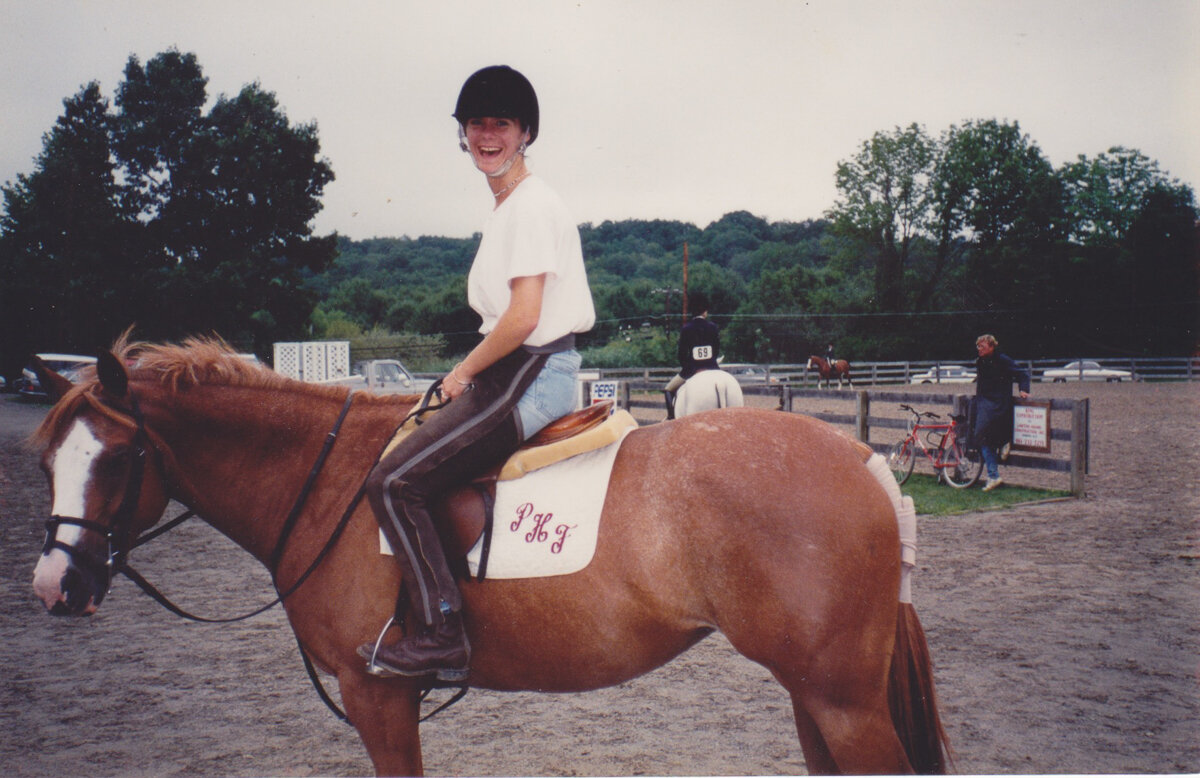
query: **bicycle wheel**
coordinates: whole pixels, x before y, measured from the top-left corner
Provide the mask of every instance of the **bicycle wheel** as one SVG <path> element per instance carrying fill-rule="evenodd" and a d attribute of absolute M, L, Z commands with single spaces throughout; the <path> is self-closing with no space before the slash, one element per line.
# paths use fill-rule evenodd
<path fill-rule="evenodd" d="M 957 436 L 953 436 L 953 440 L 939 451 L 939 459 L 945 466 L 939 469 L 943 479 L 949 486 L 960 489 L 968 487 L 979 481 L 983 468 L 982 459 L 978 452 L 968 452 L 961 441 Z"/>
<path fill-rule="evenodd" d="M 903 484 L 907 481 L 913 471 L 915 463 L 915 457 L 914 446 L 910 439 L 905 439 L 894 446 L 888 454 L 888 464 L 898 483 Z"/>

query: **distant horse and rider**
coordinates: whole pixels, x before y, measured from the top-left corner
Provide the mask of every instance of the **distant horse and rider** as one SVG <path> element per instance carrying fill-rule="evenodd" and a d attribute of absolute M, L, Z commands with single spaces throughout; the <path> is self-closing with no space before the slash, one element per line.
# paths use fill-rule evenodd
<path fill-rule="evenodd" d="M 832 379 L 836 378 L 838 382 L 838 389 L 842 388 L 843 380 L 852 388 L 852 384 L 849 361 L 842 359 L 830 360 L 820 356 L 811 355 L 806 365 L 806 370 L 818 370 L 818 389 L 823 381 L 828 388 Z"/>
<path fill-rule="evenodd" d="M 614 685 L 648 672 L 719 630 L 741 654 L 767 668 L 790 695 L 797 732 L 810 773 L 944 772 L 949 756 L 936 706 L 927 643 L 906 592 L 915 555 L 915 516 L 880 456 L 823 422 L 799 414 L 735 407 L 630 430 L 600 451 L 613 453 L 598 495 L 595 549 L 577 571 L 545 577 L 494 578 L 459 570 L 466 628 L 474 649 L 466 685 L 487 689 L 577 692 Z M 221 342 L 201 338 L 181 345 L 131 343 L 122 338 L 77 385 L 44 368 L 38 375 L 56 402 L 36 433 L 53 500 L 45 545 L 35 570 L 34 591 L 55 615 L 94 614 L 117 572 L 126 572 L 129 554 L 174 499 L 229 537 L 268 567 L 304 656 L 336 680 L 345 709 L 379 775 L 416 775 L 423 771 L 418 723 L 429 679 L 372 676 L 356 651 L 392 613 L 401 576 L 396 564 L 381 553 L 378 524 L 361 497 L 362 484 L 401 421 L 418 407 L 419 395 L 380 396 L 295 381 L 244 361 Z M 455 492 L 440 507 L 449 533 L 475 518 Z M 537 471 L 554 480 L 573 459 Z M 447 538 L 448 553 L 471 546 Z M 536 522 L 530 536 L 551 528 Z M 93 661 L 82 672 L 104 671 Z"/>

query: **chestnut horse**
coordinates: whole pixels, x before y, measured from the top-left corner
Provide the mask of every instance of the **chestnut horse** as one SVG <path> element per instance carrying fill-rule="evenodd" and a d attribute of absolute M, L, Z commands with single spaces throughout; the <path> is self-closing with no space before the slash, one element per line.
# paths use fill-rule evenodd
<path fill-rule="evenodd" d="M 620 683 L 663 664 L 718 629 L 745 656 L 765 666 L 789 692 L 807 766 L 811 772 L 890 773 L 943 771 L 948 753 L 935 707 L 925 640 L 909 604 L 900 605 L 901 550 L 894 499 L 865 465 L 859 446 L 823 422 L 792 414 L 742 408 L 716 411 L 635 430 L 622 443 L 613 468 L 593 561 L 580 572 L 556 577 L 462 582 L 467 627 L 474 649 L 469 684 L 495 690 L 584 691 Z M 51 373 L 44 378 L 57 402 L 36 433 L 52 492 L 51 530 L 34 574 L 34 591 L 54 614 L 94 613 L 107 587 L 104 553 L 122 558 L 135 538 L 158 522 L 171 498 L 183 503 L 270 568 L 296 636 L 317 667 L 336 677 L 345 709 L 379 774 L 421 774 L 419 681 L 370 676 L 355 648 L 374 638 L 393 610 L 400 581 L 395 560 L 380 554 L 377 525 L 365 502 L 352 511 L 354 493 L 416 396 L 378 396 L 293 381 L 241 360 L 220 342 L 199 339 L 178 345 L 126 344 L 123 339 L 99 360 L 97 375 L 73 386 Z M 286 516 L 341 412 L 345 420 L 294 524 Z M 286 543 L 274 548 L 289 523 Z"/>
<path fill-rule="evenodd" d="M 837 378 L 840 390 L 844 378 L 847 384 L 853 386 L 851 379 L 849 362 L 843 359 L 835 360 L 831 365 L 829 361 L 822 357 L 814 355 L 809 357 L 806 369 L 810 370 L 814 368 L 818 370 L 818 387 L 819 389 L 822 379 L 828 387 L 831 378 Z"/>

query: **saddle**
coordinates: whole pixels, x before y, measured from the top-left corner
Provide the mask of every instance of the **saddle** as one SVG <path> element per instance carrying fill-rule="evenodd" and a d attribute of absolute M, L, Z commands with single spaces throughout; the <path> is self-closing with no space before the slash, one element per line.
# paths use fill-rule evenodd
<path fill-rule="evenodd" d="M 526 442 L 503 463 L 444 495 L 431 507 L 447 556 L 456 575 L 467 576 L 465 557 L 481 538 L 485 538 L 477 577 L 481 580 L 485 577 L 488 539 L 497 482 L 517 479 L 526 474 L 576 455 L 596 450 L 620 440 L 626 429 L 637 426 L 637 422 L 627 410 L 614 410 L 614 401 L 608 400 L 572 413 L 550 424 Z M 406 424 L 396 435 L 388 449 L 395 445 L 411 428 Z"/>

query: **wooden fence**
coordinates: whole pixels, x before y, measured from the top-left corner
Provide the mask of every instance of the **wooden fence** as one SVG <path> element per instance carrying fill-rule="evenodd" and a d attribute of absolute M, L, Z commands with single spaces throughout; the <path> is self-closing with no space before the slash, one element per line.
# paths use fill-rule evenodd
<path fill-rule="evenodd" d="M 1029 370 L 1034 382 L 1041 381 L 1045 370 L 1081 361 L 1095 362 L 1105 368 L 1129 371 L 1134 381 L 1163 381 L 1200 380 L 1200 357 L 1126 358 L 1082 358 L 1018 360 L 1018 364 Z M 856 385 L 873 385 L 910 384 L 932 368 L 958 365 L 973 370 L 974 358 L 964 360 L 851 362 L 852 379 Z M 737 365 L 734 371 L 741 382 L 747 383 L 746 372 L 751 374 L 750 383 L 788 383 L 814 387 L 817 383 L 817 375 L 803 364 L 763 364 Z M 677 367 L 604 369 L 597 371 L 601 378 L 618 379 L 667 380 L 677 372 Z"/>
<path fill-rule="evenodd" d="M 796 402 L 813 398 L 845 404 L 845 412 L 818 411 L 807 414 L 833 424 L 851 427 L 853 436 L 885 454 L 892 444 L 872 441 L 872 429 L 907 429 L 908 419 L 872 413 L 872 406 L 887 403 L 890 410 L 901 403 L 921 406 L 922 410 L 943 409 L 944 413 L 965 414 L 971 395 L 961 394 L 931 393 L 923 385 L 910 391 L 862 389 L 851 391 L 808 388 L 791 383 L 759 383 L 742 385 L 746 395 L 773 398 L 775 407 L 782 411 L 796 412 Z M 1041 455 L 1013 452 L 1006 461 L 1005 466 L 1067 473 L 1071 492 L 1077 496 L 1085 495 L 1085 476 L 1088 472 L 1089 430 L 1089 400 L 1050 399 L 1051 441 L 1066 442 L 1067 456 Z M 644 424 L 666 420 L 666 409 L 662 389 L 672 371 L 668 371 L 660 378 L 657 369 L 646 369 L 643 375 L 633 379 L 618 379 L 617 403 L 628 409 Z M 1064 418 L 1068 420 L 1067 426 L 1053 426 Z"/>

